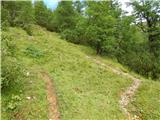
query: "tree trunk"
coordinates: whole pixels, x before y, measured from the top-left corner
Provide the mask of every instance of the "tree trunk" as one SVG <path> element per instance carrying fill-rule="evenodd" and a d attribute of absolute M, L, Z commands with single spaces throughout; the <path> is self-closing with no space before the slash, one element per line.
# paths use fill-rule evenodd
<path fill-rule="evenodd" d="M 98 41 L 96 48 L 96 53 L 97 55 L 102 53 L 102 50 L 99 42 Z"/>

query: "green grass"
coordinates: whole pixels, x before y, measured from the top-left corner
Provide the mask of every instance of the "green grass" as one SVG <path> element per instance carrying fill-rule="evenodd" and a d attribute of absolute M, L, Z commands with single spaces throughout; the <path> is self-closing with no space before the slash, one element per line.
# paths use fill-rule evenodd
<path fill-rule="evenodd" d="M 25 58 L 23 58 L 25 65 L 26 69 L 25 73 L 29 72 L 29 76 L 25 76 L 22 80 L 11 88 L 6 90 L 2 90 L 2 120 L 18 120 L 16 119 L 31 120 L 37 119 L 42 120 L 47 120 L 47 117 L 48 101 L 46 101 L 46 87 L 44 81 L 39 77 L 37 73 L 39 73 L 38 67 L 28 63 L 32 62 L 31 61 Z M 20 100 L 15 100 L 17 101 L 12 102 L 12 96 L 19 96 L 20 98 Z M 10 109 L 9 105 L 11 104 L 11 105 L 15 105 L 15 109 Z M 27 97 L 29 97 L 32 99 L 27 99 Z"/>
<path fill-rule="evenodd" d="M 16 28 L 12 29 L 8 29 L 11 30 L 3 33 L 14 38 L 14 42 L 15 42 L 18 49 L 16 55 L 19 60 L 24 65 L 25 69 L 25 74 L 24 78 L 10 89 L 2 90 L 2 120 L 15 120 L 19 119 L 28 120 L 36 120 L 34 119 L 43 120 L 47 120 L 48 108 L 48 102 L 46 99 L 46 88 L 44 80 L 41 79 L 38 74 L 41 69 L 35 64 L 35 60 L 30 58 L 31 57 L 23 57 L 27 55 L 23 52 L 26 50 L 21 48 L 26 45 L 27 45 L 29 36 L 27 35 L 25 31 L 24 31 L 19 28 Z M 12 96 L 19 96 L 21 100 L 17 100 L 13 102 L 12 101 Z M 15 107 L 14 109 L 10 109 L 9 107 L 10 103 L 11 105 L 15 105 Z M 29 72 L 29 76 L 26 76 L 27 72 Z M 32 98 L 29 100 L 26 98 L 28 97 Z M 12 31 L 16 30 L 15 31 L 15 32 Z"/>
<path fill-rule="evenodd" d="M 31 74 L 31 76 L 25 79 L 19 89 L 23 89 L 22 102 L 20 102 L 24 104 L 20 104 L 17 111 L 22 111 L 22 117 L 26 119 L 34 119 L 47 120 L 47 103 L 46 95 L 45 84 L 41 77 L 38 75 L 39 71 L 46 71 L 53 79 L 54 86 L 56 90 L 57 94 L 59 110 L 61 115 L 61 120 L 80 120 L 84 119 L 95 120 L 125 120 L 125 116 L 120 110 L 118 101 L 122 92 L 131 84 L 131 80 L 121 76 L 115 74 L 111 71 L 97 64 L 93 61 L 86 58 L 86 55 L 93 56 L 93 57 L 102 61 L 107 64 L 111 65 L 120 69 L 128 73 L 128 70 L 114 60 L 104 57 L 100 57 L 95 55 L 95 51 L 88 47 L 73 44 L 61 39 L 57 33 L 49 32 L 42 28 L 38 26 L 34 26 L 34 31 L 33 36 L 29 36 L 22 30 L 18 28 L 10 28 L 9 31 L 2 33 L 5 34 L 10 35 L 15 38 L 15 41 L 18 48 L 19 49 L 17 55 L 18 57 L 26 67 Z M 138 106 L 141 100 L 141 97 L 144 93 L 144 98 L 149 99 L 149 100 L 140 108 L 147 112 L 146 108 L 150 106 L 150 100 L 147 92 L 149 89 L 144 89 L 143 85 L 142 87 L 137 93 L 136 99 L 133 103 Z M 149 88 L 152 84 L 153 88 L 157 86 L 157 89 L 152 89 L 153 97 L 154 99 L 158 99 L 157 95 L 159 92 L 160 85 L 153 82 L 147 83 L 151 81 L 143 81 L 144 85 Z M 15 111 L 7 112 L 2 110 L 2 117 L 5 120 L 9 120 L 6 118 L 12 117 Z M 8 95 L 3 94 L 2 97 L 2 108 L 6 108 L 7 100 L 9 100 Z M 36 99 L 30 101 L 25 98 L 28 96 L 35 96 Z M 156 108 L 153 116 L 158 116 L 159 108 Z M 145 111 L 146 120 L 150 118 Z M 7 93 L 11 95 L 14 90 Z M 159 103 L 155 102 L 155 107 Z M 29 80 L 33 81 L 31 85 Z M 157 94 L 153 93 L 157 91 Z"/>
<path fill-rule="evenodd" d="M 142 119 L 143 120 L 159 120 L 160 118 L 160 83 L 159 81 L 155 82 L 157 81 L 146 81 L 148 80 L 144 81 L 143 82 L 141 86 L 137 92 L 135 96 L 135 98 L 131 103 L 129 106 L 130 112 L 141 117 Z"/>

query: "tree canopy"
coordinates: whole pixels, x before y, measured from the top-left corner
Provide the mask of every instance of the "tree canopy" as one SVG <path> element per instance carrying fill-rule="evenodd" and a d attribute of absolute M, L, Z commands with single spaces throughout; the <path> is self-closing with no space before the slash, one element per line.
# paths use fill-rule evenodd
<path fill-rule="evenodd" d="M 61 37 L 67 40 L 76 44 L 81 44 L 89 46 L 95 49 L 97 54 L 108 56 L 117 59 L 121 63 L 127 66 L 138 73 L 147 77 L 158 78 L 160 77 L 160 12 L 160 2 L 157 0 L 142 0 L 132 1 L 130 4 L 134 9 L 133 13 L 129 16 L 125 15 L 121 8 L 120 4 L 117 0 L 103 1 L 80 1 L 59 1 L 57 8 L 53 11 L 46 6 L 43 1 L 35 1 L 33 6 L 31 1 L 2 1 L 2 24 L 3 28 L 10 26 L 16 26 L 21 27 L 27 31 L 31 36 L 31 24 L 37 24 L 44 27 L 48 30 L 60 33 Z"/>

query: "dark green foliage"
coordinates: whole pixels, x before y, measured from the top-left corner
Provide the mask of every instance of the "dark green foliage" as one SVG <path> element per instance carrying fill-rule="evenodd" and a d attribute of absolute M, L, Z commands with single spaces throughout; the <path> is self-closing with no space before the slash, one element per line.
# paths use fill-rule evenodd
<path fill-rule="evenodd" d="M 58 6 L 54 13 L 55 15 L 55 21 L 57 29 L 57 30 L 62 32 L 63 30 L 68 29 L 73 29 L 75 27 L 76 21 L 75 16 L 76 18 L 76 12 L 74 11 L 74 7 L 72 5 L 72 1 L 62 1 L 60 2 L 59 2 Z"/>
<path fill-rule="evenodd" d="M 22 27 L 30 36 L 31 34 L 31 24 L 33 24 L 34 18 L 33 8 L 32 5 L 31 1 L 3 1 L 2 4 L 2 13 L 3 11 L 2 16 L 2 24 L 7 24 L 8 22 L 11 26 L 15 26 Z"/>
<path fill-rule="evenodd" d="M 27 47 L 25 51 L 24 52 L 26 55 L 34 58 L 39 58 L 44 56 L 43 52 L 31 45 L 32 46 Z"/>
<path fill-rule="evenodd" d="M 114 13 L 117 13 L 117 11 L 113 10 L 114 12 L 111 16 L 111 14 L 110 10 L 113 9 L 111 5 L 111 4 L 114 5 L 114 3 L 112 3 L 109 1 L 97 1 L 99 2 L 91 1 L 85 2 L 85 5 L 77 1 L 74 3 L 75 9 L 75 10 L 78 14 L 76 18 L 77 18 L 77 22 L 74 28 L 71 29 L 73 30 L 68 30 L 63 32 L 63 37 L 70 41 L 74 42 L 75 43 L 87 44 L 97 49 L 97 54 L 101 54 L 105 52 L 109 53 L 113 53 L 115 50 L 117 43 L 116 45 L 116 40 L 114 36 L 115 34 L 116 26 L 117 22 L 116 18 L 120 17 L 116 15 L 119 15 Z M 84 17 L 82 14 L 82 6 L 85 6 L 86 8 Z"/>
<path fill-rule="evenodd" d="M 154 55 L 150 53 L 149 49 L 149 45 L 144 34 L 134 25 L 129 25 L 135 20 L 131 17 L 123 17 L 123 18 L 120 25 L 121 25 L 121 31 L 119 31 L 119 35 L 121 36 L 119 39 L 119 49 L 116 56 L 119 62 L 127 66 L 131 69 L 142 75 L 149 77 L 155 78 L 159 78 L 159 72 L 160 74 L 159 68 L 160 64 L 156 61 L 158 60 Z"/>
<path fill-rule="evenodd" d="M 157 62 L 159 54 L 159 44 L 158 40 L 151 43 L 147 41 L 147 34 L 142 33 L 140 29 L 134 23 L 136 20 L 134 16 L 122 16 L 122 11 L 119 6 L 118 2 L 114 1 L 89 1 L 85 2 L 84 6 L 82 6 L 81 2 L 77 1 L 73 3 L 75 12 L 78 13 L 76 16 L 73 14 L 65 14 L 60 11 L 66 10 L 64 3 L 59 4 L 59 6 L 56 11 L 56 13 L 59 9 L 58 15 L 57 13 L 54 15 L 61 21 L 61 25 L 65 24 L 69 26 L 64 27 L 60 26 L 57 26 L 60 30 L 62 38 L 64 38 L 69 41 L 78 44 L 86 44 L 96 49 L 97 54 L 102 54 L 113 57 L 117 58 L 119 62 L 127 66 L 138 73 L 145 76 L 155 78 L 159 78 L 159 68 L 160 64 Z M 62 20 L 63 16 L 70 16 L 71 21 L 77 20 L 76 24 L 69 25 L 71 23 Z M 156 51 L 153 56 L 150 52 L 150 47 L 148 46 L 153 46 L 152 50 Z M 84 13 L 82 11 L 83 7 L 85 7 Z M 72 3 L 67 3 L 70 4 Z"/>
<path fill-rule="evenodd" d="M 4 36 L 2 36 L 2 56 L 1 61 L 2 59 L 1 74 L 1 85 L 2 89 L 7 88 L 5 87 L 9 87 L 11 88 L 16 84 L 21 81 L 23 77 L 23 73 L 24 69 L 20 63 L 16 58 L 15 55 L 16 57 L 16 47 L 13 42 L 12 38 Z"/>
<path fill-rule="evenodd" d="M 93 43 L 92 41 L 95 41 L 94 47 L 95 45 L 97 52 L 97 54 L 102 54 L 102 52 L 106 52 L 108 54 L 113 54 L 116 48 L 116 40 L 115 36 L 116 28 L 117 21 L 115 15 L 111 13 L 112 7 L 112 3 L 111 1 L 107 1 L 95 2 L 91 1 L 93 2 L 88 2 L 88 6 L 87 13 L 89 17 L 88 21 L 89 27 L 88 26 L 89 30 L 88 34 L 89 36 L 91 32 L 94 31 L 91 36 L 92 36 L 92 40 L 91 42 Z M 115 12 L 114 10 L 113 12 Z M 93 35 L 94 33 L 94 37 Z"/>
<path fill-rule="evenodd" d="M 46 5 L 45 5 L 43 1 L 36 1 L 34 4 L 35 15 L 35 19 L 37 24 L 46 28 L 51 31 L 55 31 L 57 30 L 56 26 L 56 22 L 54 16 L 54 12 L 50 9 L 48 9 Z"/>
<path fill-rule="evenodd" d="M 61 33 L 61 37 L 69 41 L 74 43 L 78 43 L 77 36 L 77 32 L 74 30 L 66 29 Z"/>
<path fill-rule="evenodd" d="M 154 56 L 150 55 L 149 51 L 148 50 L 143 44 L 139 44 L 136 43 L 131 45 L 134 45 L 133 47 L 131 46 L 129 47 L 131 48 L 128 48 L 124 49 L 123 53 L 119 54 L 118 59 L 119 62 L 127 66 L 131 69 L 142 75 L 149 77 L 156 78 L 158 78 L 160 74 L 159 75 L 160 71 L 159 66 L 160 64 L 155 61 L 156 60 Z"/>
<path fill-rule="evenodd" d="M 68 41 L 78 44 L 85 44 L 85 45 L 89 44 L 86 37 L 87 36 L 86 33 L 87 35 L 86 30 L 86 22 L 84 18 L 78 18 L 81 20 L 77 21 L 77 23 L 74 29 L 67 29 L 62 32 L 61 33 L 62 38 L 66 39 Z"/>
<path fill-rule="evenodd" d="M 6 30 L 9 25 L 9 20 L 8 22 L 9 16 L 9 11 L 2 6 L 1 7 L 1 25 L 3 30 Z"/>
<path fill-rule="evenodd" d="M 4 55 L 4 58 L 6 56 L 10 56 L 14 57 L 16 55 L 16 51 L 17 49 L 15 44 L 12 39 L 12 37 L 8 36 L 6 36 L 2 35 L 2 41 L 1 39 L 2 45 L 2 59 Z"/>
<path fill-rule="evenodd" d="M 53 11 L 47 8 L 43 1 L 34 1 L 34 10 L 30 1 L 24 1 L 26 2 L 18 1 L 2 1 L 2 28 L 4 29 L 8 26 L 18 26 L 24 29 L 30 34 L 32 33 L 31 28 L 31 23 L 33 23 L 34 17 L 36 23 L 46 28 L 47 30 L 59 32 L 62 38 L 74 43 L 87 45 L 92 47 L 96 50 L 97 54 L 104 55 L 117 58 L 119 62 L 127 66 L 138 73 L 145 76 L 155 78 L 155 79 L 159 78 L 160 70 L 160 30 L 159 18 L 160 16 L 158 12 L 159 8 L 159 1 L 148 0 L 134 1 L 130 3 L 134 8 L 134 14 L 130 16 L 127 16 L 123 13 L 117 0 L 105 1 L 85 1 L 81 2 L 77 0 L 78 1 L 59 1 L 57 8 Z M 30 46 L 25 50 L 25 54 L 31 57 L 38 58 L 43 56 L 44 53 L 32 46 Z"/>
<path fill-rule="evenodd" d="M 43 1 L 37 1 L 34 3 L 35 13 L 35 17 L 36 23 L 42 26 L 46 27 L 47 26 L 48 18 L 50 14 L 48 14 L 48 10 L 46 6 L 45 6 Z"/>
<path fill-rule="evenodd" d="M 47 21 L 48 21 L 46 25 L 47 30 L 52 31 L 56 31 L 56 27 L 54 18 L 54 14 L 49 8 L 48 10 L 48 17 Z"/>
<path fill-rule="evenodd" d="M 23 70 L 21 64 L 19 64 L 17 60 L 13 57 L 6 57 L 2 59 L 1 73 L 2 71 L 1 75 L 2 79 L 1 77 L 1 86 L 2 88 L 7 87 L 13 88 L 12 87 L 13 85 L 21 81 L 23 76 Z"/>
<path fill-rule="evenodd" d="M 136 18 L 137 18 L 138 21 L 137 26 L 139 26 L 143 32 L 147 33 L 148 41 L 149 39 L 150 48 L 150 52 L 154 53 L 155 52 L 154 49 L 154 45 L 156 44 L 152 43 L 158 40 L 159 40 L 160 36 L 160 13 L 159 15 L 160 11 L 160 4 L 159 0 L 138 0 L 140 1 L 135 1 L 131 3 L 134 9 L 134 13 Z"/>

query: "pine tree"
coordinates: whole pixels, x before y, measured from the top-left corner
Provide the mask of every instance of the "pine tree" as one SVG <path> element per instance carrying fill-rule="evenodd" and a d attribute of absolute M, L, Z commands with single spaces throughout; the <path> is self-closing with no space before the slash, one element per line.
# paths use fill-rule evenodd
<path fill-rule="evenodd" d="M 60 2 L 59 2 L 58 6 L 55 12 L 55 19 L 58 30 L 58 31 L 62 31 L 66 29 L 69 29 L 74 28 L 76 23 L 75 18 L 76 14 L 74 10 L 74 8 L 72 4 L 73 4 L 72 1 L 62 1 Z"/>
<path fill-rule="evenodd" d="M 35 13 L 35 17 L 36 23 L 44 27 L 48 26 L 47 25 L 48 20 L 47 22 L 47 20 L 49 16 L 47 7 L 46 6 L 43 1 L 37 1 L 34 3 Z"/>

